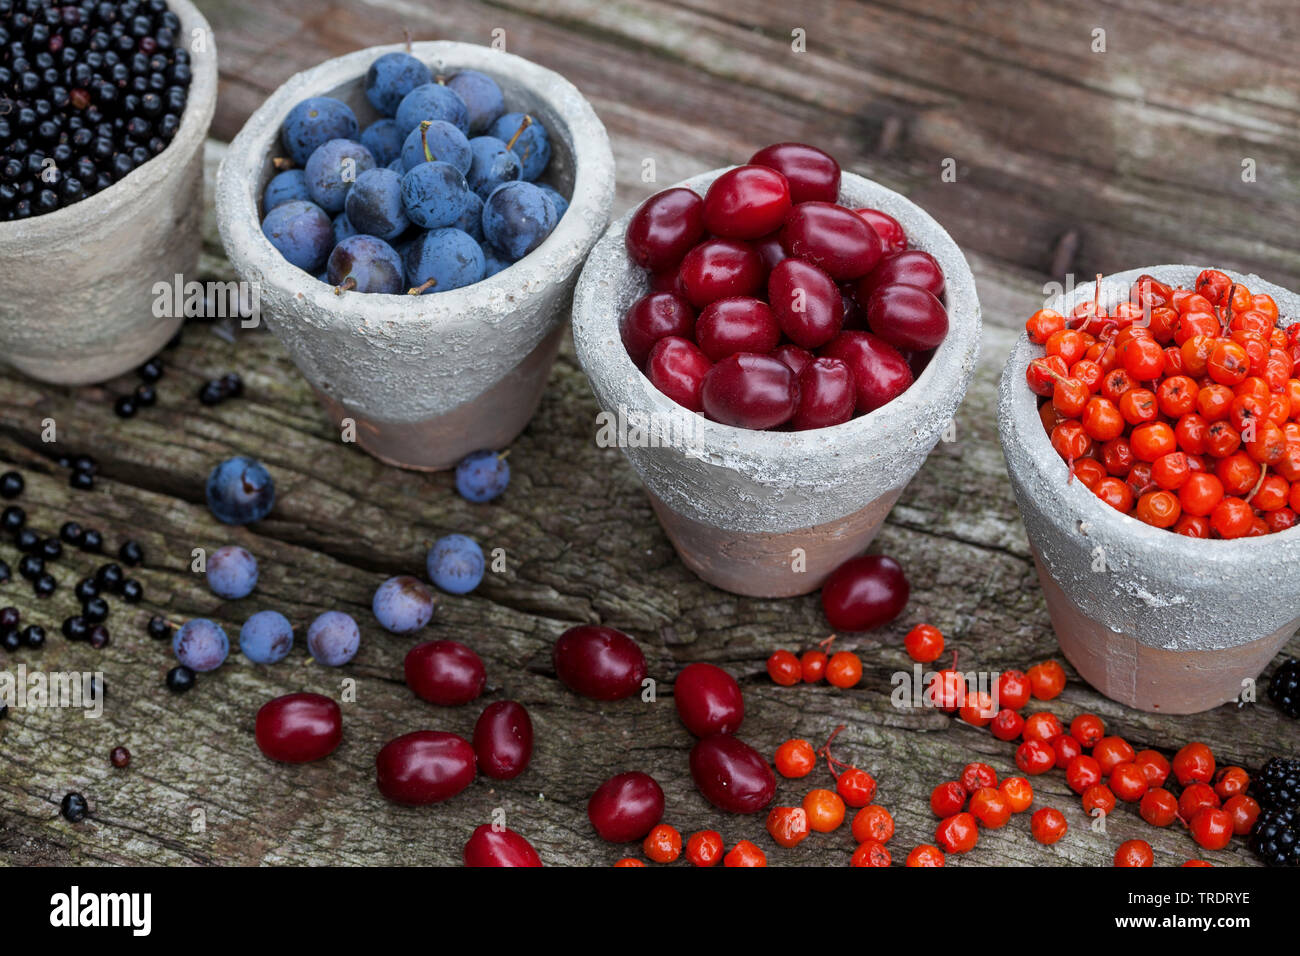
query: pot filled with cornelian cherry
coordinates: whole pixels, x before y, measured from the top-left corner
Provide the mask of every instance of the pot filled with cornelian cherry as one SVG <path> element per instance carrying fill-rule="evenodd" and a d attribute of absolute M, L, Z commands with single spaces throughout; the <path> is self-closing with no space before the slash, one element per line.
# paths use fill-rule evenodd
<path fill-rule="evenodd" d="M 1029 317 L 1001 380 L 999 419 L 1002 446 L 1055 632 L 1068 659 L 1097 690 L 1129 706 L 1158 712 L 1195 713 L 1253 693 L 1254 680 L 1300 624 L 1300 385 L 1300 296 L 1255 276 L 1185 265 L 1164 265 L 1120 273 L 1066 292 Z"/>

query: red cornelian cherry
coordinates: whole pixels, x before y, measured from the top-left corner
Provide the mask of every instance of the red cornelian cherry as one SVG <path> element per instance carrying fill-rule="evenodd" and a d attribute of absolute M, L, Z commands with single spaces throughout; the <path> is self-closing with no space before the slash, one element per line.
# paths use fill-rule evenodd
<path fill-rule="evenodd" d="M 898 349 L 921 350 L 936 348 L 946 337 L 949 327 L 947 311 L 940 300 L 924 289 L 910 285 L 899 284 L 878 287 L 863 306 L 871 331 Z"/>
<path fill-rule="evenodd" d="M 772 168 L 760 165 L 745 165 L 728 170 L 717 177 L 709 187 L 704 198 L 704 224 L 707 231 L 717 236 L 736 239 L 757 239 L 781 227 L 792 206 L 789 184 L 785 176 Z"/>
<path fill-rule="evenodd" d="M 844 322 L 844 302 L 839 288 L 828 274 L 816 266 L 801 259 L 787 258 L 772 269 L 767 282 L 768 300 L 781 332 L 794 344 L 806 349 L 816 349 L 826 344 L 838 334 Z"/>
<path fill-rule="evenodd" d="M 710 803 L 726 812 L 739 813 L 754 813 L 766 808 L 774 797 L 776 784 L 775 775 L 765 759 L 753 748 L 736 738 L 726 734 L 716 734 L 698 740 L 691 752 L 689 763 L 692 776 L 697 788 Z"/>
<path fill-rule="evenodd" d="M 997 829 L 1005 825 L 1010 819 L 1012 811 L 1010 805 L 999 789 L 985 787 L 978 790 L 971 796 L 970 811 L 981 825 L 989 829 Z"/>
<path fill-rule="evenodd" d="M 303 763 L 321 759 L 336 750 L 342 738 L 342 717 L 339 705 L 330 698 L 315 693 L 293 693 L 270 700 L 260 708 L 255 719 L 255 740 L 262 753 L 273 760 L 289 763 Z"/>
<path fill-rule="evenodd" d="M 771 308 L 763 300 L 747 297 L 731 297 L 714 301 L 702 310 L 695 323 L 695 342 L 710 361 L 716 363 L 731 355 L 744 352 L 761 353 L 765 354 L 775 349 L 780 340 L 781 331 Z"/>
<path fill-rule="evenodd" d="M 867 308 L 868 301 L 876 292 L 887 287 L 904 286 L 922 289 L 938 300 L 942 300 L 945 292 L 945 278 L 941 267 L 932 254 L 919 250 L 909 250 L 886 256 L 875 269 L 856 283 L 854 289 L 855 297 L 862 308 Z"/>
<path fill-rule="evenodd" d="M 766 820 L 766 830 L 777 845 L 786 848 L 792 848 L 804 840 L 810 833 L 808 815 L 802 807 L 775 807 L 770 810 Z"/>
<path fill-rule="evenodd" d="M 1035 840 L 1044 845 L 1052 845 L 1059 841 L 1065 834 L 1068 828 L 1066 818 L 1057 809 L 1044 807 L 1036 811 L 1031 818 L 1031 831 Z"/>
<path fill-rule="evenodd" d="M 686 188 L 672 188 L 655 194 L 640 205 L 630 221 L 625 237 L 625 246 L 632 261 L 638 266 L 656 272 L 676 266 L 686 254 L 704 235 L 704 201 L 699 195 Z"/>
<path fill-rule="evenodd" d="M 860 843 L 873 842 L 884 844 L 892 838 L 895 830 L 895 824 L 892 816 L 886 808 L 876 804 L 870 804 L 859 809 L 852 820 L 851 829 L 853 838 Z"/>
<path fill-rule="evenodd" d="M 922 663 L 930 663 L 937 659 L 942 654 L 944 647 L 944 640 L 941 631 L 935 626 L 928 624 L 918 624 L 909 631 L 904 640 L 904 647 L 911 658 L 915 661 Z"/>
<path fill-rule="evenodd" d="M 741 840 L 725 855 L 723 863 L 724 867 L 767 867 L 766 856 L 761 849 L 748 840 Z"/>
<path fill-rule="evenodd" d="M 667 824 L 658 824 L 651 829 L 644 839 L 642 847 L 647 858 L 654 862 L 664 864 L 674 862 L 682 853 L 682 842 L 680 834 L 675 828 Z"/>
<path fill-rule="evenodd" d="M 791 739 L 780 745 L 775 754 L 773 762 L 778 773 L 787 778 L 801 778 L 807 776 L 816 766 L 816 752 L 808 741 L 801 739 Z"/>
<path fill-rule="evenodd" d="M 910 867 L 941 867 L 945 865 L 945 857 L 942 851 L 932 845 L 924 844 L 916 847 L 911 851 L 906 859 L 905 866 Z"/>
<path fill-rule="evenodd" d="M 821 268 L 837 281 L 856 279 L 870 272 L 881 259 L 883 252 L 882 242 L 869 224 L 850 210 L 832 203 L 810 201 L 795 205 L 790 211 L 781 230 L 782 245 L 790 255 L 813 263 Z"/>
<path fill-rule="evenodd" d="M 886 256 L 906 250 L 908 245 L 908 240 L 904 229 L 897 219 L 882 211 L 871 208 L 858 208 L 853 211 L 866 220 L 870 224 L 881 240 Z"/>
<path fill-rule="evenodd" d="M 726 425 L 759 430 L 774 428 L 789 421 L 795 413 L 798 400 L 797 382 L 792 371 L 781 361 L 765 354 L 740 353 L 727 356 L 706 372 L 701 393 L 704 414 L 712 420 Z"/>
<path fill-rule="evenodd" d="M 802 680 L 802 669 L 800 660 L 792 652 L 785 650 L 779 650 L 770 655 L 766 663 L 767 672 L 774 682 L 781 686 L 793 686 Z"/>
<path fill-rule="evenodd" d="M 589 819 L 598 835 L 607 842 L 624 843 L 642 840 L 662 818 L 664 810 L 664 794 L 658 783 L 649 775 L 642 772 L 632 771 L 615 775 L 600 785 L 589 800 L 587 810 Z"/>
<path fill-rule="evenodd" d="M 935 831 L 935 843 L 948 854 L 958 854 L 968 852 L 974 848 L 978 840 L 978 824 L 975 816 L 968 812 L 962 812 L 942 820 Z"/>
<path fill-rule="evenodd" d="M 475 829 L 463 850 L 463 862 L 466 867 L 541 867 L 544 863 L 526 838 L 512 830 L 503 827 L 499 829 L 490 824 L 484 824 Z"/>
<path fill-rule="evenodd" d="M 807 363 L 797 375 L 798 400 L 790 425 L 795 431 L 827 427 L 843 423 L 852 418 L 856 403 L 856 386 L 848 366 L 838 359 L 818 358 Z"/>
<path fill-rule="evenodd" d="M 673 695 L 678 715 L 689 732 L 698 737 L 706 736 L 715 733 L 735 733 L 744 719 L 743 695 L 737 681 L 723 669 L 708 663 L 698 662 L 689 665 L 681 671 L 674 684 Z"/>
<path fill-rule="evenodd" d="M 778 347 L 770 354 L 783 362 L 798 376 L 815 357 L 811 352 L 794 345 L 787 344 Z"/>
<path fill-rule="evenodd" d="M 594 625 L 580 625 L 565 631 L 555 643 L 552 658 L 557 677 L 576 694 L 598 700 L 611 701 L 625 698 L 639 692 L 647 673 L 645 659 L 639 645 L 627 635 L 613 628 Z"/>
<path fill-rule="evenodd" d="M 710 867 L 716 865 L 722 860 L 724 847 L 722 837 L 717 831 L 709 830 L 703 830 L 692 834 L 687 840 L 685 848 L 685 855 L 691 864 L 698 867 Z"/>
<path fill-rule="evenodd" d="M 703 411 L 702 391 L 705 378 L 713 364 L 695 343 L 681 336 L 670 335 L 658 340 L 649 353 L 646 365 L 646 374 L 652 385 L 671 400 L 692 412 Z"/>
<path fill-rule="evenodd" d="M 1134 839 L 1123 842 L 1117 849 L 1114 858 L 1114 867 L 1152 867 L 1154 860 L 1154 856 L 1150 844 L 1142 840 Z"/>
<path fill-rule="evenodd" d="M 892 345 L 870 332 L 846 329 L 820 350 L 822 356 L 842 360 L 852 372 L 856 390 L 856 411 L 865 414 L 888 403 L 908 389 L 914 381 L 914 375 L 905 357 Z"/>
<path fill-rule="evenodd" d="M 950 781 L 936 786 L 931 793 L 930 804 L 933 813 L 940 818 L 946 818 L 961 812 L 965 805 L 967 797 L 967 790 L 958 781 Z"/>
<path fill-rule="evenodd" d="M 533 745 L 533 726 L 526 709 L 516 701 L 495 701 L 485 708 L 474 727 L 473 744 L 479 770 L 486 776 L 496 779 L 512 779 L 522 774 L 530 762 Z"/>
<path fill-rule="evenodd" d="M 752 295 L 761 288 L 765 275 L 761 259 L 752 246 L 744 242 L 726 239 L 710 239 L 696 245 L 687 252 L 681 263 L 680 272 L 681 282 L 687 298 L 695 308 L 700 309 L 722 298 Z"/>
<path fill-rule="evenodd" d="M 621 328 L 622 341 L 634 364 L 643 368 L 653 347 L 659 340 L 668 336 L 676 336 L 689 339 L 694 335 L 695 323 L 695 311 L 685 299 L 673 292 L 652 292 L 634 302 L 625 315 Z"/>
<path fill-rule="evenodd" d="M 887 848 L 880 841 L 868 840 L 860 844 L 854 852 L 850 860 L 850 865 L 856 867 L 887 867 L 891 865 L 892 858 Z"/>
<path fill-rule="evenodd" d="M 1184 786 L 1195 782 L 1208 783 L 1213 779 L 1215 768 L 1215 761 L 1213 753 L 1204 743 L 1194 742 L 1186 745 L 1177 752 L 1172 763 L 1172 770 L 1179 783 Z"/>
<path fill-rule="evenodd" d="M 416 695 L 429 702 L 442 706 L 458 706 L 474 700 L 482 693 L 486 680 L 485 666 L 473 650 L 458 642 L 446 640 L 438 640 L 418 644 L 407 653 L 404 662 L 404 671 L 406 683 Z"/>
<path fill-rule="evenodd" d="M 838 197 L 841 175 L 840 166 L 834 158 L 822 150 L 802 143 L 784 142 L 770 145 L 756 152 L 748 161 L 752 165 L 768 167 L 782 174 L 788 182 L 790 199 L 795 204 L 812 201 L 834 203 Z"/>
<path fill-rule="evenodd" d="M 476 754 L 470 744 L 455 734 L 435 731 L 415 731 L 390 740 L 376 756 L 376 782 L 381 793 L 394 802 L 410 805 L 425 805 L 449 799 L 464 790 L 476 778 Z"/>
<path fill-rule="evenodd" d="M 895 619 L 906 605 L 911 590 L 901 567 L 894 559 L 881 555 L 868 555 L 850 559 L 836 569 L 824 583 L 821 594 L 823 609 L 830 624 L 836 631 L 864 631 L 879 627 Z"/>

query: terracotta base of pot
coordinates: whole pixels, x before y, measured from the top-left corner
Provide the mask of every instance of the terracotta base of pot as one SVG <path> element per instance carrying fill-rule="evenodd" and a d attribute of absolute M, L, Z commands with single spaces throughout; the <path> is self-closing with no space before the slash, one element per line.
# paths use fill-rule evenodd
<path fill-rule="evenodd" d="M 677 514 L 647 489 L 654 512 L 685 565 L 704 581 L 729 592 L 749 597 L 782 598 L 807 594 L 819 588 L 832 571 L 849 558 L 859 555 L 867 548 L 902 491 L 900 487 L 845 518 L 804 529 L 781 533 L 750 533 L 726 531 Z M 801 557 L 801 570 L 795 571 L 796 559 Z"/>
<path fill-rule="evenodd" d="M 317 397 L 341 431 L 347 418 L 354 422 L 357 443 L 367 452 L 387 464 L 413 470 L 434 471 L 452 468 L 467 454 L 480 449 L 502 449 L 509 445 L 527 425 L 537 409 L 567 325 L 561 324 L 518 365 L 486 392 L 442 415 L 414 423 L 397 423 L 375 420 L 351 411 L 338 401 L 316 389 Z"/>
<path fill-rule="evenodd" d="M 1084 615 L 1047 572 L 1035 550 L 1034 559 L 1054 629 L 1064 655 L 1084 679 L 1103 695 L 1130 707 L 1149 712 L 1180 714 L 1198 713 L 1237 699 L 1243 690 L 1243 681 L 1256 679 L 1300 625 L 1300 617 L 1271 634 L 1247 643 L 1222 649 L 1174 651 L 1144 645 L 1131 635 L 1116 632 Z"/>

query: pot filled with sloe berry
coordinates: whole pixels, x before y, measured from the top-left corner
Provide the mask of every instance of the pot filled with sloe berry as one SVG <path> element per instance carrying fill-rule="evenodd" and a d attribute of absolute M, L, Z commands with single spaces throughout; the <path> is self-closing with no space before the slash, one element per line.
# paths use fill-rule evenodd
<path fill-rule="evenodd" d="M 970 269 L 955 243 L 935 220 L 901 194 L 842 170 L 834 158 L 813 146 L 783 142 L 757 151 L 746 165 L 706 173 L 655 195 L 609 230 L 590 256 L 575 293 L 573 323 L 576 349 L 602 410 L 595 429 L 598 444 L 620 446 L 644 483 L 655 513 L 685 564 L 704 580 L 735 593 L 769 598 L 815 591 L 838 565 L 865 550 L 902 490 L 950 424 L 973 371 L 980 338 L 980 310 Z"/>
<path fill-rule="evenodd" d="M 1196 713 L 1242 697 L 1300 626 L 1300 383 L 1300 295 L 1255 276 L 1195 265 L 1170 264 L 1120 272 L 1066 291 L 1029 316 L 1000 381 L 999 428 L 1011 485 L 1021 511 L 1050 619 L 1065 656 L 1096 690 L 1130 707 L 1161 713 Z"/>
<path fill-rule="evenodd" d="M 184 317 L 171 314 L 156 287 L 194 272 L 201 246 L 203 148 L 214 109 L 217 85 L 217 55 L 209 25 L 189 0 L 76 0 L 0 0 L 0 262 L 0 355 L 14 367 L 41 381 L 76 385 L 106 380 L 142 363 L 172 338 Z"/>
<path fill-rule="evenodd" d="M 506 447 L 536 411 L 565 327 L 577 271 L 608 221 L 613 195 L 613 159 L 606 132 L 590 105 L 568 80 L 529 61 L 488 47 L 452 42 L 424 42 L 366 49 L 332 60 L 291 78 L 256 111 L 231 145 L 218 176 L 217 215 L 228 256 L 242 278 L 259 286 L 261 311 L 343 433 L 384 462 L 414 469 L 448 469 L 473 450 Z"/>

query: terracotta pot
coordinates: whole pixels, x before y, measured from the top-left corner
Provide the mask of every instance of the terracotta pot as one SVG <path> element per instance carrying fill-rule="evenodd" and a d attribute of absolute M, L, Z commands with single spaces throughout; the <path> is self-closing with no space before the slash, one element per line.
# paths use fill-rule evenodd
<path fill-rule="evenodd" d="M 980 313 L 973 278 L 961 251 L 937 222 L 906 198 L 866 179 L 845 173 L 839 201 L 853 208 L 876 207 L 896 217 L 905 227 L 912 246 L 936 255 L 946 275 L 950 332 L 912 387 L 882 408 L 838 426 L 801 432 L 755 431 L 719 424 L 687 411 L 659 392 L 633 363 L 620 340 L 620 322 L 629 305 L 649 289 L 646 273 L 629 262 L 623 238 L 630 215 L 613 225 L 593 251 L 578 283 L 573 310 L 575 346 L 600 406 L 609 418 L 669 424 L 668 441 L 642 443 L 634 438 L 617 442 L 645 485 L 656 514 L 685 564 L 704 580 L 733 593 L 765 597 L 790 596 L 814 591 L 840 563 L 866 549 L 896 499 L 948 426 L 970 380 L 979 347 Z M 678 183 L 702 194 L 722 169 Z"/>
<path fill-rule="evenodd" d="M 564 326 L 578 269 L 609 220 L 614 184 L 613 157 L 604 127 L 580 92 L 562 76 L 521 58 L 478 45 L 449 42 L 414 43 L 410 51 L 440 75 L 470 68 L 492 75 L 503 89 L 508 109 L 532 113 L 547 127 L 553 152 L 544 180 L 570 198 L 570 207 L 541 247 L 497 275 L 462 289 L 419 296 L 348 293 L 342 295 L 286 261 L 261 232 L 260 197 L 273 172 L 272 159 L 281 154 L 278 131 L 291 108 L 309 95 L 330 95 L 349 103 L 363 128 L 379 116 L 364 98 L 362 79 L 372 60 L 405 45 L 373 47 L 326 62 L 287 81 L 253 114 L 230 146 L 218 175 L 217 218 L 229 259 L 241 278 L 257 287 L 261 313 L 310 383 L 335 424 L 355 423 L 357 441 L 364 449 L 392 465 L 429 470 L 451 467 L 470 451 L 507 446 L 527 424 L 538 406 Z"/>
<path fill-rule="evenodd" d="M 1156 528 L 1108 507 L 1079 482 L 1070 482 L 1066 464 L 1053 449 L 1037 413 L 1037 398 L 1024 383 L 1027 364 L 1044 352 L 1022 335 L 1006 366 L 1001 383 L 999 420 L 1002 445 L 1053 625 L 1064 654 L 1084 679 L 1109 698 L 1145 711 L 1197 713 L 1239 697 L 1246 682 L 1256 678 L 1300 624 L 1300 529 L 1239 540 L 1199 540 Z M 1173 286 L 1191 287 L 1201 266 L 1165 265 L 1127 271 L 1104 279 L 1103 288 L 1126 299 L 1133 280 L 1145 273 Z M 1283 316 L 1300 316 L 1300 298 L 1255 276 L 1227 273 L 1256 292 L 1273 295 Z M 1095 294 L 1091 282 L 1047 304 L 1064 313 Z"/>
<path fill-rule="evenodd" d="M 65 386 L 105 381 L 142 363 L 161 349 L 176 332 L 184 318 L 167 310 L 173 296 L 160 297 L 156 283 L 172 287 L 175 276 L 190 276 L 197 263 L 201 245 L 203 149 L 214 110 L 217 87 L 217 53 L 208 23 L 188 0 L 169 0 L 169 7 L 182 21 L 179 39 L 191 50 L 192 78 L 180 127 L 167 148 L 107 189 L 53 213 L 0 224 L 0 354 L 6 362 L 35 379 Z M 195 51 L 188 40 L 201 30 L 206 49 Z"/>

